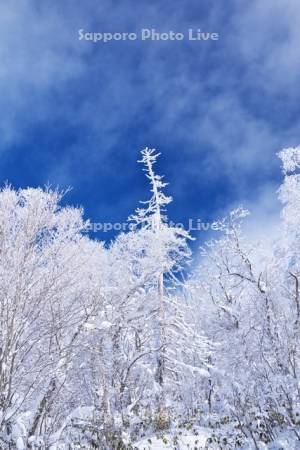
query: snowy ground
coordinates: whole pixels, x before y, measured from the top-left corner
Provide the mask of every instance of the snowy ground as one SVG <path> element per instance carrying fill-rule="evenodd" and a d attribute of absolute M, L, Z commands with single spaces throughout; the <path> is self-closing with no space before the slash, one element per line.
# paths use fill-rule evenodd
<path fill-rule="evenodd" d="M 182 450 L 187 449 L 194 449 L 196 448 L 200 450 L 204 448 L 206 441 L 210 434 L 210 430 L 203 428 L 197 428 L 197 435 L 189 435 L 185 434 L 181 435 L 181 436 L 177 434 L 177 448 Z M 136 444 L 136 447 L 140 450 L 174 450 L 174 440 L 175 436 L 169 435 L 159 438 L 155 437 L 143 439 Z"/>
<path fill-rule="evenodd" d="M 146 438 L 135 444 L 135 448 L 139 450 L 203 450 L 210 449 L 211 446 L 205 447 L 207 440 L 211 434 L 211 429 L 198 427 L 197 430 L 198 435 L 184 434 L 178 437 L 177 446 L 174 445 L 174 435 L 167 435 L 160 438 L 156 437 Z M 300 443 L 293 434 L 284 431 L 279 438 L 274 442 L 267 445 L 262 443 L 258 443 L 259 450 L 300 450 Z M 247 445 L 239 450 L 255 450 L 254 442 L 249 442 Z"/>

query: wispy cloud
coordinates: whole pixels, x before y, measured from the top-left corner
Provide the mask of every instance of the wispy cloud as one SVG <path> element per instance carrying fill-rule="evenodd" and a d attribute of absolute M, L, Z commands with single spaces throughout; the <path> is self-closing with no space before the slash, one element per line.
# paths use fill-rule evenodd
<path fill-rule="evenodd" d="M 158 146 L 165 156 L 161 166 L 172 183 L 170 190 L 178 198 L 179 211 L 185 215 L 208 212 L 217 216 L 232 202 L 260 198 L 263 206 L 265 189 L 279 182 L 279 166 L 275 153 L 282 147 L 298 143 L 299 119 L 299 95 L 297 85 L 300 73 L 300 63 L 298 54 L 300 5 L 293 0 L 282 2 L 278 0 L 254 1 L 250 3 L 233 0 L 228 2 L 218 1 L 205 6 L 194 0 L 185 8 L 178 2 L 137 2 L 134 6 L 127 0 L 114 5 L 108 0 L 97 3 L 92 0 L 80 3 L 53 1 L 50 6 L 32 1 L 13 1 L 0 4 L 1 39 L 0 44 L 0 84 L 2 111 L 0 126 L 2 165 L 2 177 L 6 178 L 5 158 L 10 158 L 10 168 L 22 157 L 22 148 L 33 149 L 30 158 L 41 182 L 84 187 L 87 197 L 94 198 L 95 192 L 107 190 L 107 195 L 115 196 L 114 189 L 132 186 L 124 200 L 131 212 L 137 201 L 136 185 L 141 186 L 140 178 L 134 178 L 138 149 L 146 145 Z M 136 31 L 143 27 L 152 27 L 162 31 L 170 30 L 185 31 L 190 27 L 220 32 L 220 40 L 214 43 L 176 42 L 115 42 L 108 44 L 96 44 L 78 41 L 79 28 L 94 31 Z M 43 130 L 48 144 L 37 151 L 36 130 Z M 215 185 L 221 190 L 231 192 L 230 198 L 221 200 L 215 196 Z M 207 199 L 199 194 L 199 206 L 189 191 L 198 192 L 207 189 Z M 110 178 L 111 187 L 105 181 Z"/>

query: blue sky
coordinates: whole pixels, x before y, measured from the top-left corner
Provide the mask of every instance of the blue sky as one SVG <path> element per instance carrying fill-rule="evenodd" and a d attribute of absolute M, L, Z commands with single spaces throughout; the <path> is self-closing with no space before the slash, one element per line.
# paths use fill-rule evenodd
<path fill-rule="evenodd" d="M 275 195 L 282 176 L 276 154 L 280 148 L 299 144 L 300 8 L 298 0 L 247 0 L 134 1 L 86 0 L 82 2 L 67 0 L 38 1 L 11 0 L 0 4 L 0 94 L 1 109 L 0 132 L 0 175 L 2 184 L 7 180 L 15 187 L 38 186 L 48 183 L 63 188 L 73 186 L 65 201 L 84 207 L 86 214 L 93 222 L 124 221 L 148 195 L 147 184 L 137 162 L 139 150 L 147 146 L 156 148 L 163 154 L 157 167 L 170 183 L 168 191 L 175 199 L 169 209 L 169 216 L 172 220 L 187 223 L 189 218 L 200 218 L 205 222 L 221 217 L 231 208 L 241 203 L 252 210 L 251 228 L 254 234 L 260 230 L 270 230 L 278 217 L 279 206 Z M 138 32 L 142 28 L 154 28 L 160 32 L 172 30 L 185 33 L 190 28 L 219 33 L 219 40 L 210 42 L 136 41 L 97 43 L 78 40 L 78 29 L 95 32 Z M 104 240 L 112 237 L 102 233 L 97 236 Z"/>

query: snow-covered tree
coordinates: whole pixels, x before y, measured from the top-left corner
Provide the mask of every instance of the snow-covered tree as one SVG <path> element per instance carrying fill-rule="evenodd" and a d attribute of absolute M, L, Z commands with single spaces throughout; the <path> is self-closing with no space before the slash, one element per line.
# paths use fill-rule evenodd
<path fill-rule="evenodd" d="M 130 217 L 137 227 L 148 234 L 150 240 L 155 240 L 156 251 L 157 255 L 155 257 L 156 277 L 148 295 L 156 301 L 155 315 L 151 317 L 151 326 L 155 338 L 156 356 L 156 368 L 155 379 L 157 386 L 156 404 L 159 411 L 159 417 L 166 415 L 166 406 L 172 409 L 172 402 L 176 397 L 182 401 L 182 392 L 180 393 L 178 387 L 186 376 L 186 372 L 201 372 L 201 368 L 207 360 L 209 349 L 208 341 L 204 338 L 202 334 L 196 335 L 195 331 L 185 320 L 188 313 L 188 309 L 185 304 L 182 291 L 183 284 L 179 276 L 184 267 L 189 261 L 191 253 L 186 241 L 192 238 L 182 227 L 168 225 L 166 213 L 166 207 L 173 199 L 165 194 L 164 189 L 167 185 L 162 176 L 155 174 L 154 166 L 160 154 L 154 149 L 145 148 L 142 152 L 142 158 L 139 162 L 143 164 L 146 176 L 150 183 L 152 197 L 144 203 L 145 207 L 137 209 L 136 214 Z M 200 358 L 194 367 L 195 347 Z M 162 421 L 169 420 L 167 416 Z"/>
<path fill-rule="evenodd" d="M 198 447 L 198 426 L 206 426 L 206 448 L 210 450 L 297 448 L 295 442 L 300 442 L 300 295 L 299 291 L 300 275 L 300 147 L 282 150 L 278 155 L 282 160 L 284 179 L 278 195 L 283 204 L 280 236 L 274 242 L 271 253 L 265 251 L 264 245 L 251 242 L 243 232 L 243 223 L 249 213 L 240 207 L 218 222 L 219 237 L 203 244 L 196 270 L 189 270 L 191 254 L 188 244 L 190 237 L 186 231 L 167 222 L 166 209 L 172 199 L 164 193 L 167 184 L 154 170 L 159 154 L 153 149 L 143 149 L 141 161 L 150 184 L 151 197 L 129 219 L 135 225 L 129 232 L 120 233 L 108 246 L 91 238 L 81 209 L 61 206 L 62 193 L 48 189 L 13 189 L 7 185 L 0 192 L 0 449 L 64 450 L 77 447 L 98 450 L 150 448 L 153 432 L 179 450 L 182 430 L 194 430 L 193 446 Z M 135 442 L 143 436 L 142 445 Z"/>

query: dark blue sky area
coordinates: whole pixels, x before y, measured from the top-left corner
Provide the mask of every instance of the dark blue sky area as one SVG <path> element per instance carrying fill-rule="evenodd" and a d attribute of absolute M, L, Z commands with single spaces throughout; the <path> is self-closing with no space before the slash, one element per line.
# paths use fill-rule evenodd
<path fill-rule="evenodd" d="M 264 217 L 277 214 L 276 192 L 281 176 L 276 152 L 285 147 L 299 144 L 299 86 L 300 69 L 299 38 L 300 3 L 295 0 L 214 1 L 192 0 L 184 3 L 180 1 L 124 1 L 116 2 L 90 0 L 83 2 L 57 0 L 46 2 L 12 0 L 0 5 L 1 38 L 0 43 L 0 94 L 1 110 L 0 133 L 0 173 L 2 185 L 7 179 L 15 188 L 50 184 L 63 188 L 73 186 L 65 201 L 84 207 L 86 214 L 93 222 L 124 222 L 141 201 L 149 197 L 147 182 L 137 162 L 139 151 L 146 146 L 158 148 L 162 155 L 157 167 L 170 184 L 167 192 L 175 198 L 169 209 L 169 217 L 175 221 L 187 223 L 189 218 L 210 221 L 221 217 L 231 208 L 240 203 L 250 207 L 257 224 L 264 225 Z M 206 42 L 180 41 L 115 41 L 110 43 L 79 41 L 78 29 L 93 32 L 139 32 L 143 28 L 153 28 L 162 32 L 174 31 L 186 34 L 189 28 L 219 33 L 219 40 Z M 99 239 L 110 239 L 112 234 L 97 233 Z"/>

